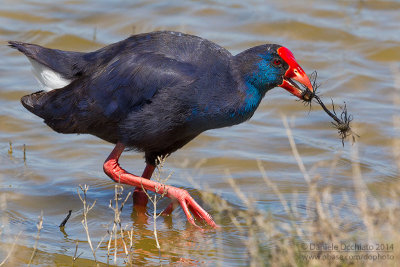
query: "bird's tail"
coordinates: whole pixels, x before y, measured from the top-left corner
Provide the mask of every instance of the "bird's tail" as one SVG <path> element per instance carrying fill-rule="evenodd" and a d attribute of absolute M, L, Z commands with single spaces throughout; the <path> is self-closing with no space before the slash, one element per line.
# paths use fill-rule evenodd
<path fill-rule="evenodd" d="M 9 41 L 9 46 L 22 52 L 31 61 L 33 72 L 39 82 L 42 86 L 44 90 L 49 91 L 53 89 L 63 88 L 69 84 L 74 80 L 83 74 L 87 63 L 84 57 L 85 53 L 64 51 L 55 49 L 46 48 L 38 45 L 14 41 Z"/>
<path fill-rule="evenodd" d="M 45 114 L 44 105 L 48 98 L 47 94 L 46 96 L 46 91 L 42 90 L 28 95 L 26 95 L 21 98 L 21 102 L 24 107 L 34 114 L 42 118 L 45 118 Z"/>
<path fill-rule="evenodd" d="M 63 88 L 47 92 L 43 90 L 21 97 L 21 102 L 24 107 L 34 114 L 44 119 L 44 122 L 54 130 L 61 133 L 80 133 L 78 127 L 76 116 L 75 117 L 72 103 L 76 101 L 73 89 L 75 85 L 73 83 Z"/>

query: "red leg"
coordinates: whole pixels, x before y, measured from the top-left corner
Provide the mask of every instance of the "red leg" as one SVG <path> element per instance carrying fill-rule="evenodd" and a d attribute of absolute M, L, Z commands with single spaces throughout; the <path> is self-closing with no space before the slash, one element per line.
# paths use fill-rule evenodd
<path fill-rule="evenodd" d="M 104 172 L 112 179 L 117 182 L 142 188 L 161 194 L 166 193 L 166 196 L 179 203 L 184 211 L 189 222 L 195 226 L 196 226 L 194 219 L 189 210 L 190 210 L 198 217 L 202 219 L 213 228 L 219 227 L 215 223 L 210 215 L 203 209 L 195 201 L 186 190 L 166 185 L 141 177 L 129 173 L 120 167 L 118 160 L 125 147 L 122 143 L 117 143 L 114 149 L 106 160 L 103 166 Z"/>
<path fill-rule="evenodd" d="M 133 195 L 132 195 L 135 207 L 141 209 L 140 207 L 146 207 L 147 203 L 148 203 L 148 199 L 147 195 L 143 191 L 141 186 L 137 186 L 134 191 Z M 150 179 L 154 171 L 155 167 L 154 165 L 147 164 L 145 168 L 141 177 L 143 178 Z"/>

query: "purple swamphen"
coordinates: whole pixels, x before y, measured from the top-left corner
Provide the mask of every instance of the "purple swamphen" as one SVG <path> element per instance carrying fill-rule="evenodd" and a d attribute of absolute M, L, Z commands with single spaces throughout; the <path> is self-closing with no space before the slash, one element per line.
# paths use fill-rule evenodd
<path fill-rule="evenodd" d="M 92 134 L 116 145 L 104 164 L 104 172 L 116 182 L 136 186 L 134 196 L 144 206 L 148 201 L 141 188 L 162 194 L 163 192 L 176 203 L 180 204 L 186 215 L 189 222 L 196 226 L 193 215 L 213 227 L 217 226 L 210 215 L 184 190 L 170 186 L 165 186 L 150 180 L 159 156 L 165 156 L 179 149 L 206 130 L 239 124 L 251 118 L 265 94 L 270 89 L 279 86 L 301 99 L 308 100 L 314 91 L 310 81 L 303 69 L 299 66 L 290 50 L 282 46 L 274 44 L 266 44 L 251 48 L 234 56 L 221 46 L 199 37 L 177 32 L 164 31 L 139 34 L 90 53 L 64 51 L 46 48 L 32 44 L 10 41 L 9 45 L 25 54 L 32 64 L 34 73 L 43 86 L 43 90 L 22 97 L 21 102 L 29 111 L 42 118 L 49 127 L 60 133 Z M 144 153 L 146 167 L 141 177 L 127 172 L 119 166 L 118 159 L 126 147 Z M 172 203 L 163 213 L 168 214 L 174 209 Z M 301 84 L 305 89 L 300 88 L 295 81 Z"/>

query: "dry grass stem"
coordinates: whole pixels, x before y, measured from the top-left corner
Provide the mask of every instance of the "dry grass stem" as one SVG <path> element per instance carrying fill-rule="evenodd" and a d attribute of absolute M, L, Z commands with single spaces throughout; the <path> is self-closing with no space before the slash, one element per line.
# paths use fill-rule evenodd
<path fill-rule="evenodd" d="M 153 225 L 154 223 L 153 231 L 156 243 L 156 246 L 159 252 L 159 257 L 161 260 L 161 249 L 158 238 L 157 231 L 157 224 L 156 222 L 157 218 L 163 213 L 161 213 L 157 215 L 157 205 L 158 201 L 167 195 L 168 191 L 169 190 L 165 190 L 165 184 L 169 179 L 172 175 L 172 171 L 166 178 L 162 178 L 164 166 L 166 160 L 166 156 L 164 157 L 158 157 L 157 160 L 156 164 L 157 166 L 157 170 L 154 174 L 153 179 L 164 186 L 163 191 L 163 193 L 159 196 L 157 195 L 161 188 L 157 187 L 155 189 L 155 193 L 153 197 L 151 197 L 142 185 L 142 189 L 146 194 L 148 198 L 151 202 L 153 205 Z"/>
<path fill-rule="evenodd" d="M 9 143 L 9 147 L 8 154 L 11 156 L 13 152 L 12 144 L 11 140 Z"/>
<path fill-rule="evenodd" d="M 89 186 L 85 184 L 84 186 L 80 185 L 77 191 L 80 199 L 83 205 L 83 219 L 81 222 L 85 230 L 89 246 L 90 246 L 95 262 L 97 262 L 96 255 L 96 250 L 99 246 L 99 244 L 95 250 L 94 248 L 90 237 L 90 236 L 88 224 L 87 215 L 92 208 L 95 206 L 96 200 L 95 200 L 91 206 L 87 202 L 87 192 L 89 188 Z M 83 194 L 83 198 L 81 195 L 79 188 L 80 188 Z M 102 240 L 100 243 L 101 244 Z"/>
<path fill-rule="evenodd" d="M 303 163 L 287 121 L 285 117 L 281 119 L 286 128 L 292 152 L 307 184 L 305 198 L 299 202 L 299 193 L 290 193 L 292 200 L 288 201 L 286 196 L 280 191 L 278 185 L 269 178 L 261 160 L 256 161 L 263 179 L 268 187 L 272 189 L 284 210 L 284 220 L 280 219 L 281 215 L 266 215 L 255 207 L 255 202 L 242 191 L 234 179 L 227 179 L 236 195 L 244 204 L 247 210 L 241 210 L 225 204 L 216 198 L 208 197 L 207 202 L 218 209 L 219 213 L 225 213 L 230 219 L 230 223 L 235 226 L 240 234 L 246 241 L 245 245 L 248 256 L 248 266 L 261 266 L 267 263 L 272 266 L 395 266 L 395 259 L 399 257 L 400 253 L 398 249 L 390 250 L 384 254 L 379 251 L 332 251 L 321 249 L 310 250 L 310 245 L 332 244 L 341 246 L 343 244 L 369 244 L 374 246 L 378 244 L 393 244 L 395 248 L 399 246 L 400 234 L 400 210 L 398 201 L 400 194 L 400 184 L 390 187 L 387 197 L 377 197 L 372 194 L 363 178 L 360 165 L 357 145 L 351 146 L 351 154 L 352 174 L 349 175 L 354 185 L 347 191 L 337 192 L 336 188 L 328 184 L 326 179 L 335 179 L 335 172 L 340 161 L 340 155 L 336 155 L 332 161 L 319 162 L 307 170 Z M 317 172 L 320 167 L 329 168 L 328 177 L 323 177 Z M 376 258 L 378 253 L 386 260 L 371 260 L 372 256 Z M 274 244 L 266 249 L 262 247 L 270 243 Z M 362 256 L 371 258 L 366 261 Z M 229 171 L 225 171 L 229 177 Z"/>
<path fill-rule="evenodd" d="M 290 209 L 288 204 L 285 198 L 278 188 L 268 177 L 265 169 L 262 164 L 261 160 L 257 159 L 257 164 L 260 171 L 263 179 L 266 184 L 271 188 L 278 197 L 284 208 L 286 213 L 289 214 L 291 213 L 291 209 Z"/>
<path fill-rule="evenodd" d="M 123 191 L 124 189 L 121 184 L 115 184 L 114 189 L 114 207 L 112 199 L 109 204 L 109 206 L 114 212 L 114 217 L 113 226 L 110 233 L 107 248 L 107 264 L 109 263 L 110 253 L 112 241 L 114 241 L 114 257 L 113 261 L 115 265 L 117 261 L 117 256 L 118 246 L 117 241 L 119 240 L 118 236 L 120 235 L 126 257 L 129 263 L 130 261 L 130 253 L 131 249 L 128 250 L 125 240 L 124 231 L 121 221 L 121 214 L 125 204 L 131 195 L 130 191 L 120 205 L 120 200 L 122 200 Z M 119 228 L 119 234 L 117 233 Z"/>
<path fill-rule="evenodd" d="M 33 260 L 36 253 L 38 243 L 40 236 L 40 232 L 43 227 L 43 211 L 42 211 L 40 216 L 39 217 L 39 222 L 37 224 L 37 229 L 38 229 L 32 254 L 29 261 L 28 266 L 30 266 Z"/>
<path fill-rule="evenodd" d="M 74 255 L 72 261 L 73 259 L 72 264 L 73 267 L 75 263 L 75 261 L 84 253 L 82 252 L 78 255 L 77 256 L 79 242 L 77 240 L 76 243 Z"/>
<path fill-rule="evenodd" d="M 258 222 L 264 221 L 265 217 L 262 213 L 257 210 L 253 203 L 255 202 L 254 199 L 245 196 L 238 186 L 228 170 L 225 170 L 225 172 L 228 177 L 228 181 L 235 193 L 245 205 L 247 209 L 246 213 L 242 212 L 236 213 L 232 210 L 230 210 L 230 218 L 238 228 L 240 232 L 248 235 L 246 242 L 246 246 L 248 258 L 248 266 L 258 266 L 263 261 L 262 256 L 260 252 L 260 245 L 261 240 L 258 236 L 258 227 L 251 227 Z M 244 228 L 238 220 L 236 220 L 236 217 L 241 217 L 239 218 L 244 219 L 246 227 Z"/>
<path fill-rule="evenodd" d="M 299 168 L 303 175 L 307 183 L 310 183 L 311 179 L 308 173 L 307 172 L 299 153 L 295 144 L 295 142 L 290 128 L 286 116 L 282 115 L 282 120 L 286 130 L 286 134 L 287 134 L 292 151 L 293 155 L 295 158 L 298 164 Z"/>

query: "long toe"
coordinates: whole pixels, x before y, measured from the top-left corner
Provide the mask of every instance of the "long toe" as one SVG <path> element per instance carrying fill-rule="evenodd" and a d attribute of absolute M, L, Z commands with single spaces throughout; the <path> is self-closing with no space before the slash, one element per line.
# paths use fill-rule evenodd
<path fill-rule="evenodd" d="M 186 190 L 174 187 L 168 187 L 168 196 L 172 199 L 176 199 L 181 206 L 189 222 L 198 228 L 192 215 L 192 214 L 198 219 L 203 221 L 213 228 L 217 228 L 218 226 L 214 221 L 211 216 L 194 200 Z"/>

